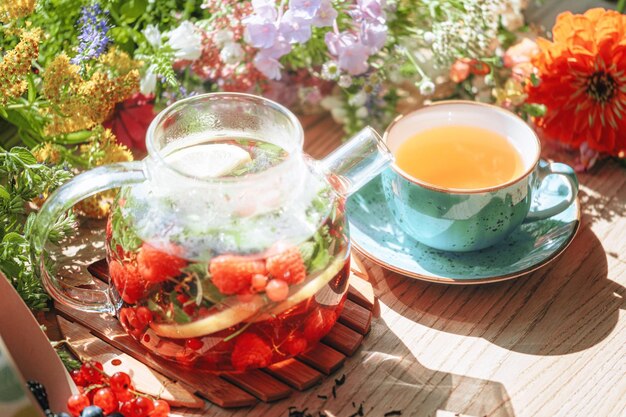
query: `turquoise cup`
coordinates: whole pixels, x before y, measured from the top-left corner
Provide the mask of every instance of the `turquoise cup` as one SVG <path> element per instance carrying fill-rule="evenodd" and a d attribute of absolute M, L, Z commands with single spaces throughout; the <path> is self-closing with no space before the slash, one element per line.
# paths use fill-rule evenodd
<path fill-rule="evenodd" d="M 382 174 L 383 189 L 390 208 L 399 226 L 416 240 L 428 246 L 445 251 L 464 252 L 482 249 L 496 244 L 516 229 L 522 223 L 551 217 L 566 209 L 576 200 L 578 183 L 574 170 L 567 165 L 560 163 L 550 163 L 540 160 L 540 143 L 534 131 L 521 119 L 511 112 L 494 106 L 468 101 L 446 101 L 433 104 L 396 119 L 384 133 L 384 141 L 394 154 L 402 143 L 421 131 L 447 125 L 475 126 L 488 129 L 506 137 L 521 155 L 525 169 L 520 176 L 500 185 L 478 189 L 455 189 L 439 187 L 412 177 L 394 164 Z M 544 178 L 550 175 L 563 175 L 571 188 L 565 197 L 548 199 L 554 204 L 548 207 L 540 207 L 535 203 L 537 194 L 555 192 L 541 186 Z M 442 157 L 441 164 L 446 164 L 446 160 Z"/>

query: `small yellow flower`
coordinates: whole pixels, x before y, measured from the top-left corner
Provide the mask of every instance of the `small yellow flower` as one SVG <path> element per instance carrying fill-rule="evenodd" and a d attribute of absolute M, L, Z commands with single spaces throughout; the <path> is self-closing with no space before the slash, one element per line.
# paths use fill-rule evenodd
<path fill-rule="evenodd" d="M 27 83 L 24 79 L 31 69 L 31 63 L 39 56 L 39 41 L 43 32 L 39 29 L 27 30 L 19 32 L 20 40 L 14 49 L 7 52 L 0 63 L 0 106 L 5 106 L 10 99 L 20 97 L 27 90 Z"/>
<path fill-rule="evenodd" d="M 112 77 L 100 70 L 96 71 L 89 80 L 83 80 L 79 73 L 79 67 L 70 63 L 69 58 L 62 53 L 51 62 L 43 75 L 43 94 L 62 111 L 60 115 L 51 109 L 44 109 L 44 113 L 50 117 L 50 123 L 46 126 L 45 133 L 51 136 L 81 130 L 90 129 L 104 122 L 112 112 L 116 104 L 130 97 L 139 87 L 139 72 L 135 69 L 131 69 L 127 73 Z"/>
<path fill-rule="evenodd" d="M 81 153 L 87 153 L 99 151 L 102 156 L 93 161 L 93 166 L 99 166 L 117 162 L 133 161 L 133 156 L 129 149 L 125 146 L 117 143 L 115 136 L 109 129 L 105 129 L 100 126 L 94 129 L 95 136 L 91 143 L 82 145 L 80 149 Z M 109 214 L 110 208 L 118 192 L 114 190 L 108 190 L 83 200 L 74 207 L 74 211 L 78 214 L 91 218 L 101 219 L 105 217 Z"/>
<path fill-rule="evenodd" d="M 58 164 L 61 159 L 61 155 L 55 144 L 48 142 L 46 142 L 33 151 L 33 154 L 39 163 Z"/>
<path fill-rule="evenodd" d="M 0 22 L 7 22 L 28 16 L 34 11 L 36 0 L 2 0 L 2 4 L 0 4 Z"/>
<path fill-rule="evenodd" d="M 119 75 L 125 75 L 134 70 L 138 70 L 141 66 L 141 62 L 133 59 L 125 52 L 120 50 L 113 45 L 106 54 L 102 55 L 99 59 L 100 63 L 101 63 Z"/>

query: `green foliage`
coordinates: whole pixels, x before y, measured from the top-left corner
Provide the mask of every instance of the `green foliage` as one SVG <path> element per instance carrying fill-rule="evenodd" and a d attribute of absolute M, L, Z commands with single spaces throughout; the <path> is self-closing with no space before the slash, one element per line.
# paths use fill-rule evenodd
<path fill-rule="evenodd" d="M 30 240 L 35 214 L 27 212 L 27 204 L 35 198 L 51 191 L 70 178 L 71 174 L 60 166 L 48 166 L 38 163 L 30 152 L 22 147 L 14 147 L 8 151 L 0 149 L 0 269 L 8 278 L 29 307 L 36 310 L 45 309 L 48 298 L 35 272 L 38 265 L 32 264 Z M 68 215 L 58 220 L 52 227 L 49 239 L 56 244 L 71 232 L 74 219 Z"/>

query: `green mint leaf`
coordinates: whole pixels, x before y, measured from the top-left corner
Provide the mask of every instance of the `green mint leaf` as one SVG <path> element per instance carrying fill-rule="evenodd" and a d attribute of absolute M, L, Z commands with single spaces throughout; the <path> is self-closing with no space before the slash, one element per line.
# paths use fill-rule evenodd
<path fill-rule="evenodd" d="M 531 84 L 535 87 L 537 87 L 539 85 L 540 81 L 536 74 L 532 73 L 531 72 L 530 78 Z"/>
<path fill-rule="evenodd" d="M 224 300 L 226 296 L 222 294 L 210 279 L 203 279 L 202 284 L 203 298 L 213 304 L 217 304 Z"/>
<path fill-rule="evenodd" d="M 299 250 L 304 263 L 307 267 L 308 270 L 308 268 L 312 259 L 316 249 L 316 245 L 315 243 L 311 241 L 306 241 L 308 242 L 305 242 L 299 246 Z"/>
<path fill-rule="evenodd" d="M 191 275 L 196 275 L 198 278 L 203 279 L 207 276 L 208 272 L 208 263 L 199 262 L 197 263 L 192 263 L 185 267 L 181 272 Z"/>
<path fill-rule="evenodd" d="M 173 308 L 174 314 L 173 318 L 176 323 L 182 324 L 191 322 L 191 318 L 184 311 L 180 306 L 174 304 Z"/>

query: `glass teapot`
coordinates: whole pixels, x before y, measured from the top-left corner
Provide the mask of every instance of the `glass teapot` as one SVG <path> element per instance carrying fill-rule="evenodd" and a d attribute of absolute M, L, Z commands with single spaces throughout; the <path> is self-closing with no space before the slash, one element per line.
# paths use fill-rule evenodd
<path fill-rule="evenodd" d="M 146 135 L 148 155 L 143 161 L 108 165 L 80 174 L 49 197 L 36 218 L 33 245 L 40 254 L 41 278 L 47 290 L 57 301 L 78 309 L 117 315 L 125 330 L 153 354 L 196 369 L 215 371 L 238 371 L 266 366 L 298 354 L 313 346 L 332 328 L 345 303 L 349 270 L 349 235 L 344 213 L 345 198 L 381 172 L 393 158 L 374 130 L 367 127 L 319 163 L 303 153 L 303 129 L 296 116 L 281 105 L 260 97 L 235 93 L 218 93 L 195 96 L 172 104 L 155 118 Z M 43 260 L 43 249 L 52 223 L 77 202 L 96 193 L 116 187 L 121 187 L 108 219 L 105 245 L 110 278 L 106 289 L 82 288 L 54 275 Z"/>

